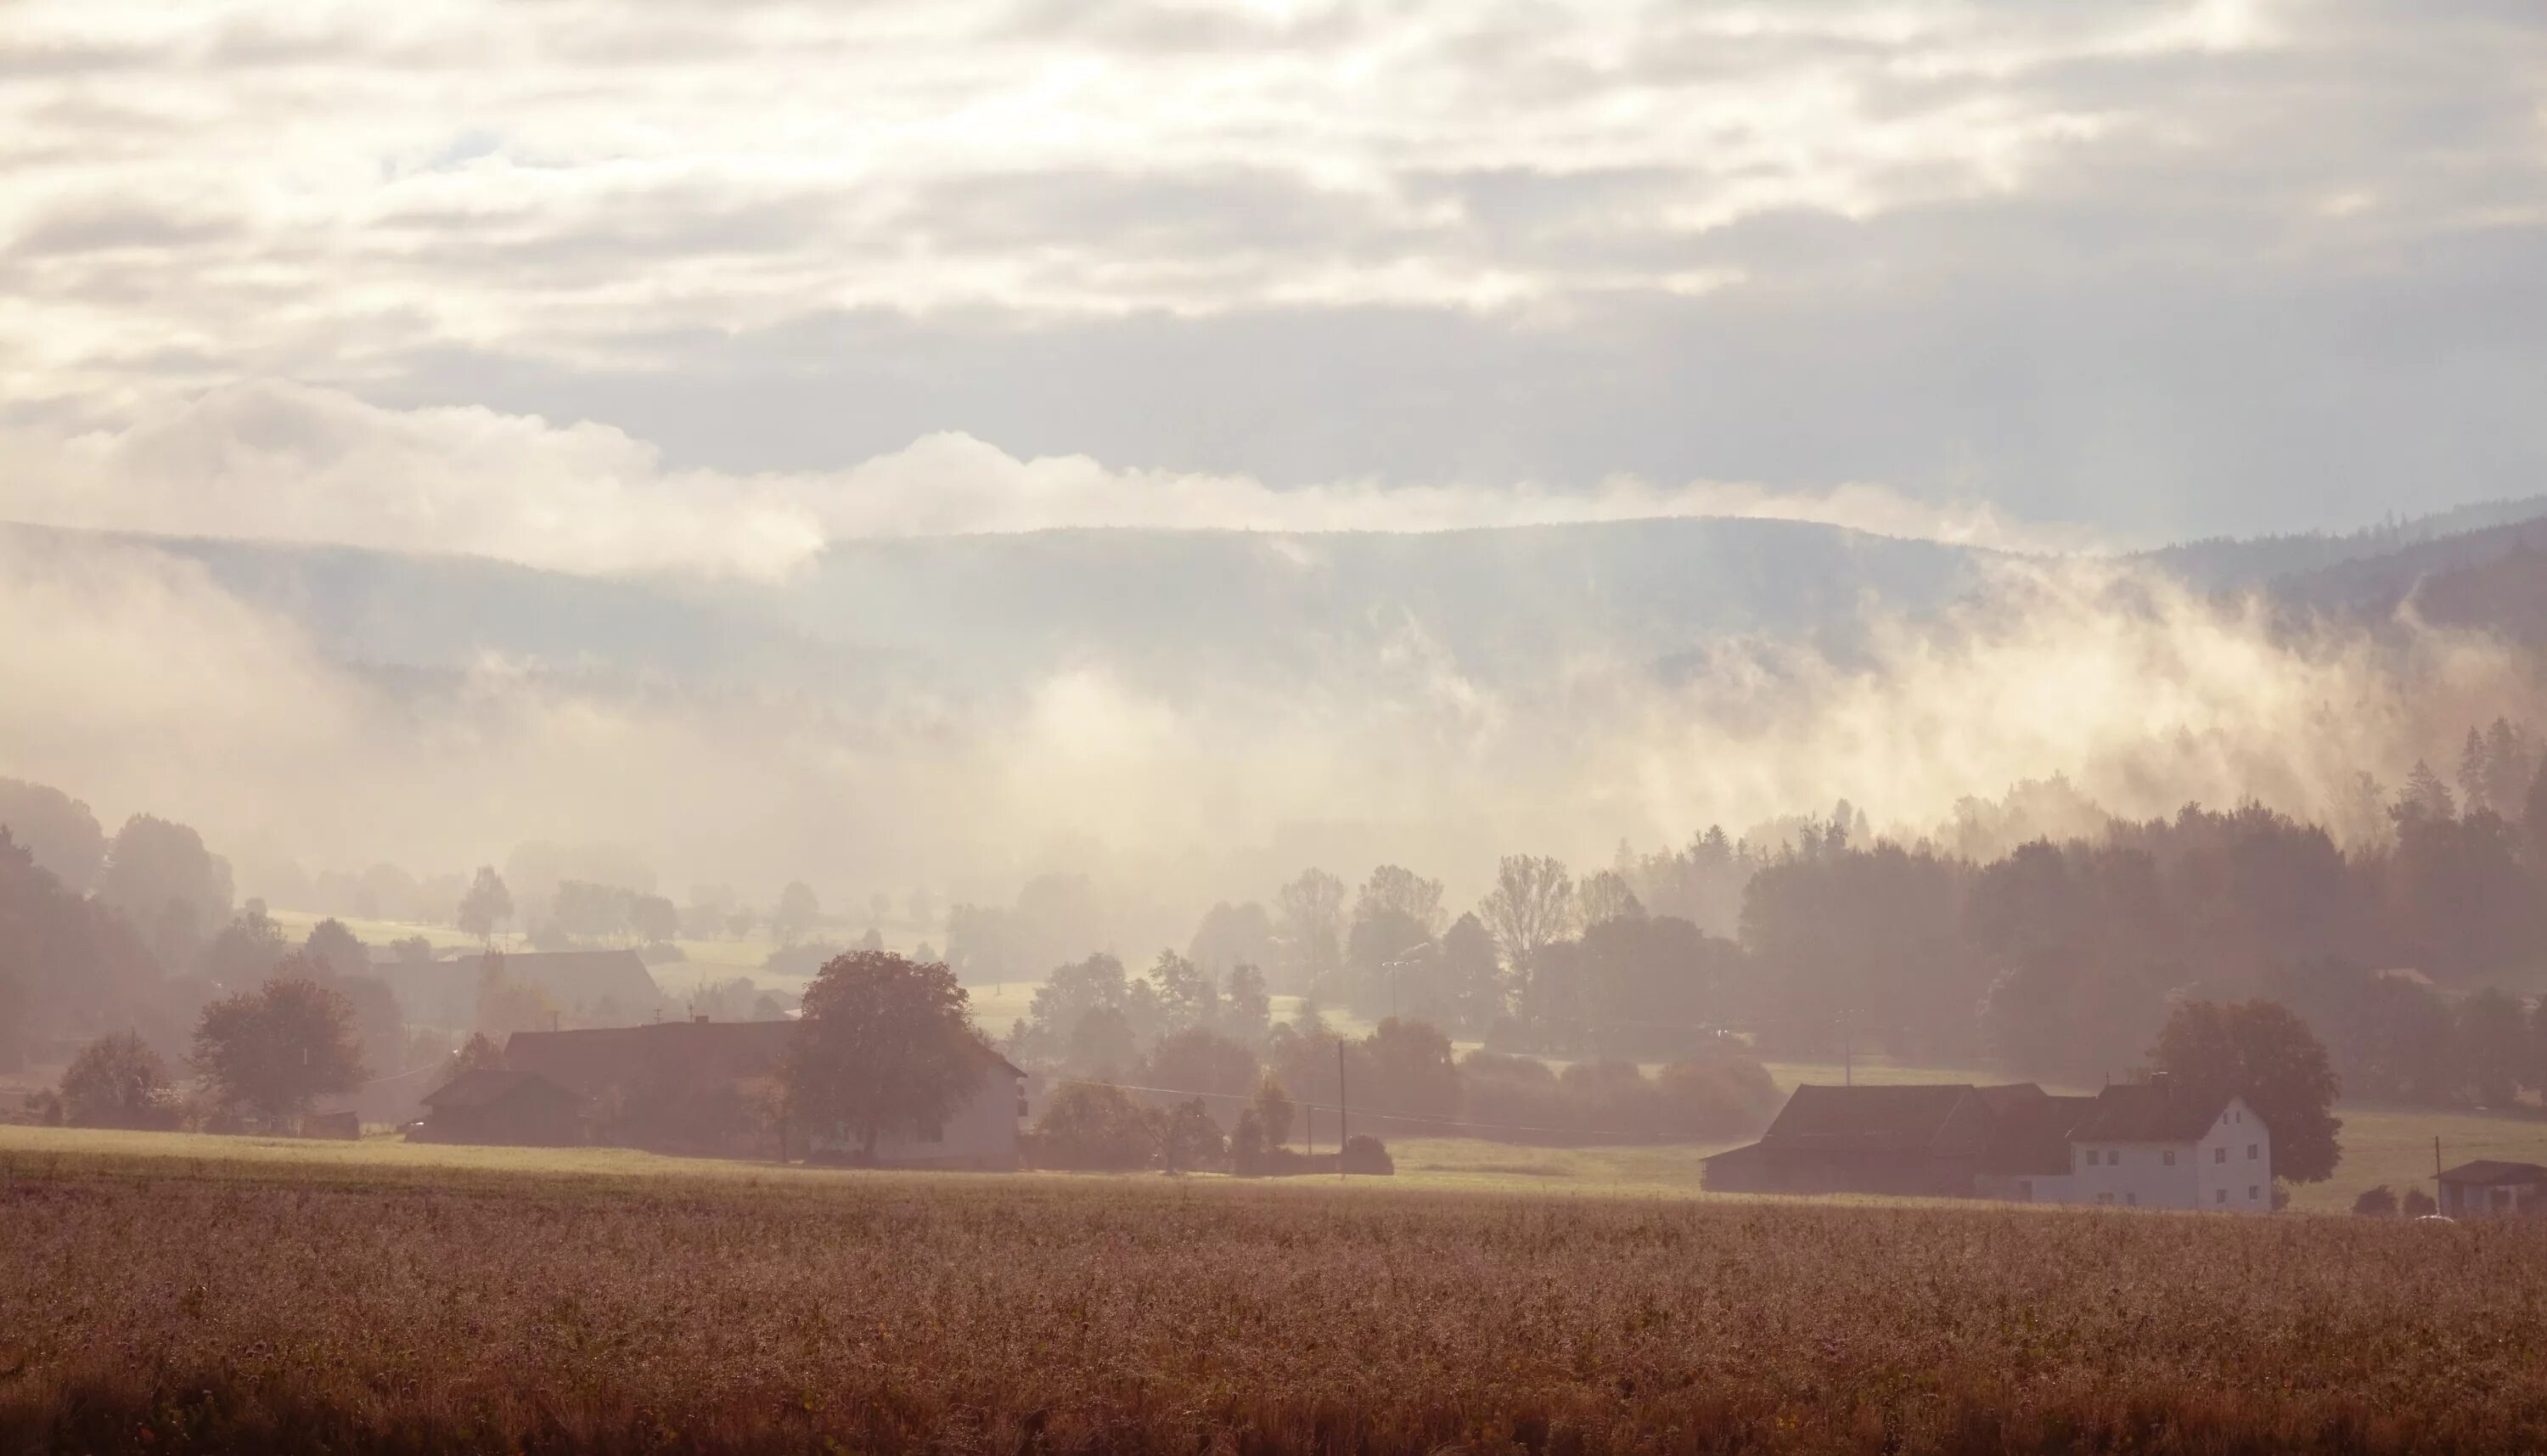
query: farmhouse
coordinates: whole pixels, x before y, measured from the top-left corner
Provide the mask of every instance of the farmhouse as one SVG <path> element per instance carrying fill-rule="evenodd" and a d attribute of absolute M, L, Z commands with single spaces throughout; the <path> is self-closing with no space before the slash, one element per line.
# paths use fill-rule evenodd
<path fill-rule="evenodd" d="M 2036 1084 L 1839 1087 L 1800 1085 L 1758 1143 L 1707 1159 L 1703 1185 L 1713 1191 L 1792 1193 L 1842 1192 L 2261 1212 L 2271 1209 L 2269 1131 L 2241 1097 L 2193 1098 L 2155 1077 L 2085 1096 L 2050 1095 Z"/>
<path fill-rule="evenodd" d="M 439 1143 L 522 1146 L 569 1146 L 584 1141 L 580 1101 L 574 1094 L 537 1073 L 494 1068 L 477 1068 L 466 1071 L 422 1099 L 426 1112 L 414 1140 Z"/>
<path fill-rule="evenodd" d="M 844 1157 L 854 1150 L 835 1130 L 787 1126 L 776 1077 L 797 1026 L 793 1021 L 712 1022 L 702 1017 L 678 1022 L 514 1034 L 505 1044 L 502 1068 L 468 1071 L 425 1099 L 429 1111 L 418 1134 L 428 1141 L 553 1146 L 589 1142 L 710 1156 L 769 1156 L 786 1154 Z M 878 1161 L 898 1165 L 1002 1168 L 1016 1167 L 1022 1071 L 987 1049 L 976 1047 L 982 1070 L 979 1089 L 931 1136 L 884 1138 L 877 1150 Z"/>
<path fill-rule="evenodd" d="M 1966 1085 L 1909 1085 L 1843 1087 L 1800 1085 L 1759 1142 L 1707 1159 L 1703 1185 L 1710 1190 L 1807 1194 L 1845 1192 L 1946 1197 L 1971 1196 L 1990 1138 L 1993 1117 L 1975 1086 Z"/>
<path fill-rule="evenodd" d="M 2480 1159 L 2449 1168 L 2438 1175 L 2439 1191 L 2438 1212 L 2451 1217 L 2523 1216 L 2547 1213 L 2547 1167 L 2532 1163 Z"/>
<path fill-rule="evenodd" d="M 2196 1097 L 2160 1078 L 2104 1088 L 2068 1136 L 2075 1157 L 2070 1202 L 2267 1213 L 2272 1207 L 2270 1131 L 2241 1096 Z"/>

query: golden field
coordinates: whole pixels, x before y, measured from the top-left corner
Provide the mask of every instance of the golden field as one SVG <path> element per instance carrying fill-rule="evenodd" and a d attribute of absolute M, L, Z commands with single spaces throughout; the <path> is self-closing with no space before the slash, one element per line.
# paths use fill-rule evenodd
<path fill-rule="evenodd" d="M 394 1145 L 270 1145 L 9 1129 L 0 1162 L 0 1450 L 1338 1451 L 2509 1450 L 2547 1445 L 2547 1234 L 2525 1226 L 2420 1225 L 2303 1216 L 2255 1220 L 2094 1211 L 1471 1192 L 1372 1182 L 828 1173 L 603 1154 L 402 1156 Z"/>

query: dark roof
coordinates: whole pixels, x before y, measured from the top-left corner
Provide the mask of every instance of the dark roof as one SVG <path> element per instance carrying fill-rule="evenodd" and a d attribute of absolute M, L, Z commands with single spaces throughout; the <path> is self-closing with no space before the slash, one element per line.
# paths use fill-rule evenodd
<path fill-rule="evenodd" d="M 730 1083 L 774 1075 L 800 1022 L 778 1021 L 669 1021 L 626 1027 L 515 1032 L 506 1042 L 503 1065 L 512 1070 L 537 1072 L 581 1095 L 592 1096 L 607 1088 L 667 1079 L 694 1085 Z M 977 1041 L 976 1046 L 987 1061 L 1018 1077 L 1026 1073 Z"/>
<path fill-rule="evenodd" d="M 475 1068 L 463 1071 L 450 1082 L 420 1099 L 426 1106 L 441 1110 L 479 1109 L 500 1103 L 526 1092 L 570 1099 L 571 1094 L 547 1077 L 531 1072 L 499 1068 Z"/>
<path fill-rule="evenodd" d="M 794 1033 L 794 1021 L 741 1022 L 667 1021 L 628 1027 L 515 1032 L 506 1043 L 503 1059 L 508 1070 L 536 1072 L 581 1095 L 592 1096 L 609 1088 L 664 1079 L 699 1085 L 741 1081 L 773 1074 Z"/>
<path fill-rule="evenodd" d="M 2078 1142 L 2157 1143 L 2199 1141 L 2217 1121 L 2232 1099 L 2230 1094 L 2192 1095 L 2163 1080 L 2108 1085 L 2093 1100 L 2084 1117 L 2072 1129 L 2069 1137 Z"/>
<path fill-rule="evenodd" d="M 1946 1156 L 1978 1156 L 1987 1141 L 1991 1119 L 1988 1108 L 1973 1086 L 1963 1084 L 1833 1086 L 1800 1085 L 1763 1136 L 1761 1147 L 1772 1150 L 1874 1153 L 1928 1153 Z"/>
<path fill-rule="evenodd" d="M 636 951 L 623 949 L 500 954 L 500 965 L 507 978 L 545 992 L 563 1011 L 590 1013 L 609 1001 L 628 1017 L 642 1016 L 663 1002 L 663 994 Z"/>
<path fill-rule="evenodd" d="M 1995 1113 L 1987 1146 L 1982 1155 L 1982 1171 L 2001 1174 L 2063 1174 L 2071 1170 L 2070 1134 L 2095 1105 L 2096 1097 L 2047 1094 L 2033 1082 L 1976 1089 L 1977 1094 Z"/>
<path fill-rule="evenodd" d="M 2521 1184 L 2547 1182 L 2547 1167 L 2532 1163 L 2484 1159 L 2478 1159 L 2448 1169 L 2437 1175 L 2442 1183 L 2472 1185 Z"/>

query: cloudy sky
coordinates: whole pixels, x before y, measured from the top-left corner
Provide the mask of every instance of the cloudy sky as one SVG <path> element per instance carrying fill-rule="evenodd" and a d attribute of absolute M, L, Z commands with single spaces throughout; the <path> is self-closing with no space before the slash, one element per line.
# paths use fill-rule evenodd
<path fill-rule="evenodd" d="M 1786 514 L 2011 546 L 2304 529 L 2547 490 L 2547 17 L 2534 0 L 2300 0 L 1474 4 L 1283 0 L 939 0 L 820 5 L 558 0 L 401 5 L 0 0 L 0 517 L 473 550 L 575 569 L 782 566 L 835 536 L 1074 524 L 1417 526 L 1663 513 Z"/>

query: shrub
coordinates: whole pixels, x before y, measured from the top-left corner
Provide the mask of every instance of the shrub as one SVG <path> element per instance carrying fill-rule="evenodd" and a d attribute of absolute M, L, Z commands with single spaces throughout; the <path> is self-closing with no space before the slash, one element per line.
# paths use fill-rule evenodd
<path fill-rule="evenodd" d="M 1028 1155 L 1037 1166 L 1060 1169 L 1108 1171 L 1143 1168 L 1152 1165 L 1160 1153 L 1160 1130 L 1142 1108 L 1117 1087 L 1096 1083 L 1067 1082 L 1057 1090 L 1034 1130 Z"/>
<path fill-rule="evenodd" d="M 1393 1175 L 1394 1169 L 1393 1160 L 1379 1140 L 1367 1135 L 1353 1135 L 1347 1139 L 1340 1156 L 1340 1170 L 1349 1173 L 1379 1175 Z"/>
<path fill-rule="evenodd" d="M 65 1071 L 60 1088 L 61 1118 L 73 1126 L 159 1130 L 176 1126 L 178 1119 L 170 1098 L 170 1082 L 164 1063 L 136 1034 L 126 1032 L 103 1037 L 83 1048 Z"/>
<path fill-rule="evenodd" d="M 1710 1141 L 1747 1136 L 1762 1128 L 1780 1106 L 1781 1095 L 1766 1068 L 1754 1058 L 1726 1056 L 1666 1066 L 1656 1077 L 1661 1135 L 1667 1138 L 1690 1141 Z"/>
<path fill-rule="evenodd" d="M 2417 1218 L 2437 1212 L 2437 1205 L 2433 1197 L 2418 1188 L 2411 1188 L 2403 1195 L 2401 1201 L 2401 1213 L 2408 1218 Z"/>
<path fill-rule="evenodd" d="M 1215 1170 L 1228 1164 L 1227 1141 L 1198 1097 L 1164 1110 L 1151 1109 L 1150 1115 L 1161 1121 L 1160 1142 L 1163 1165 L 1171 1171 Z"/>
<path fill-rule="evenodd" d="M 2384 1184 L 2365 1190 L 2354 1201 L 2351 1211 L 2356 1217 L 2395 1217 L 2399 1211 L 2398 1199 L 2393 1190 Z"/>

